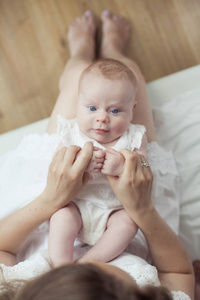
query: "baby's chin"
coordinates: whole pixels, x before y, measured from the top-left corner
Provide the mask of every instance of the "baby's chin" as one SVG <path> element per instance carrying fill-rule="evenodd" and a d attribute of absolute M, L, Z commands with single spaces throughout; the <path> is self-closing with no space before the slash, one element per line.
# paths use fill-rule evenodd
<path fill-rule="evenodd" d="M 113 147 L 116 143 L 118 139 L 112 140 L 107 139 L 103 138 L 94 139 L 93 137 L 93 140 L 97 141 L 97 142 L 107 149 Z"/>
<path fill-rule="evenodd" d="M 89 138 L 99 143 L 100 144 L 105 144 L 110 142 L 110 141 L 101 136 L 99 138 L 98 136 L 96 137 L 93 135 L 91 135 L 87 137 L 89 137 Z"/>
<path fill-rule="evenodd" d="M 102 146 L 106 148 L 110 148 L 110 147 L 114 146 L 119 138 L 120 137 L 117 137 L 114 139 L 110 137 L 109 138 L 109 133 L 101 133 L 97 134 L 97 133 L 95 134 L 93 130 L 92 133 L 89 129 L 89 131 L 85 131 L 81 130 L 84 135 L 88 137 L 88 138 L 97 142 L 102 145 Z"/>

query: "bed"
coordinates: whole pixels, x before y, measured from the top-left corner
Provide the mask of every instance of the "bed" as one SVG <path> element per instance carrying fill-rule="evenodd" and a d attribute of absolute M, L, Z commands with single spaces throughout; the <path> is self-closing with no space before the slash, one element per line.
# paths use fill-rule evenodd
<path fill-rule="evenodd" d="M 196 66 L 148 83 L 147 89 L 151 104 L 157 133 L 158 141 L 163 147 L 173 152 L 180 177 L 180 218 L 179 235 L 188 250 L 191 260 L 200 259 L 200 65 Z M 0 156 L 13 149 L 18 145 L 23 136 L 29 133 L 44 133 L 48 120 L 48 118 L 6 133 L 0 135 Z"/>

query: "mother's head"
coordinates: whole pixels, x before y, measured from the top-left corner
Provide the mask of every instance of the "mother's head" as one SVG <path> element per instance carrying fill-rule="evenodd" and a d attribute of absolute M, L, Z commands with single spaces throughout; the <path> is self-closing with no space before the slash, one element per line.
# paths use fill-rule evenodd
<path fill-rule="evenodd" d="M 162 300 L 168 300 L 172 299 L 169 292 L 160 287 L 149 286 L 141 289 L 136 284 L 128 275 L 120 273 L 121 271 L 117 268 L 112 266 L 110 267 L 103 267 L 99 264 L 87 263 L 89 264 L 73 264 L 54 269 L 47 273 L 23 285 L 14 292 L 13 291 L 13 287 L 7 286 L 4 295 L 0 295 L 2 300 L 47 300 L 115 300 L 153 300 L 157 299 Z"/>

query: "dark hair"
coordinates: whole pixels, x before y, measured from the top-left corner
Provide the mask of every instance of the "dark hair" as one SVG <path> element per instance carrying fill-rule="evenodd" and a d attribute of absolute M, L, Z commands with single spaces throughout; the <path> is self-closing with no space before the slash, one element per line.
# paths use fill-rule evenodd
<path fill-rule="evenodd" d="M 114 277 L 113 275 L 109 275 L 98 267 L 91 264 L 70 264 L 50 271 L 37 278 L 26 283 L 21 286 L 17 284 L 14 290 L 14 285 L 6 284 L 3 293 L 0 298 L 2 300 L 78 300 L 171 300 L 172 298 L 167 290 L 160 287 L 153 287 L 151 286 L 140 289 L 136 285 L 132 285 Z"/>

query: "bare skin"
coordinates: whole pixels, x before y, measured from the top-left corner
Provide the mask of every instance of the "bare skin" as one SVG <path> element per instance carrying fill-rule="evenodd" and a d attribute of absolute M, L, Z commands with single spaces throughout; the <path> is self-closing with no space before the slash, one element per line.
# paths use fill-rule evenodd
<path fill-rule="evenodd" d="M 108 176 L 111 187 L 133 221 L 135 221 L 143 232 L 150 247 L 155 266 L 158 270 L 161 285 L 171 287 L 175 290 L 181 290 L 187 293 L 193 299 L 193 274 L 189 258 L 182 245 L 177 237 L 162 219 L 152 205 L 151 200 L 152 174 L 150 168 L 142 168 L 141 163 L 145 157 L 123 149 L 122 154 L 125 160 L 125 167 L 122 176 L 118 177 L 112 176 Z M 71 146 L 66 149 L 61 149 L 55 156 L 50 167 L 47 182 L 47 186 L 42 194 L 34 201 L 0 221 L 0 261 L 9 265 L 16 263 L 16 256 L 21 249 L 30 233 L 45 221 L 49 219 L 54 213 L 67 205 L 76 196 L 77 190 L 81 189 L 88 179 L 88 175 L 85 171 L 92 156 L 92 144 L 86 144 L 78 159 L 77 154 L 81 149 L 75 146 Z M 71 45 L 71 50 L 73 57 L 69 60 L 60 82 L 60 94 L 54 110 L 51 117 L 47 132 L 52 133 L 56 131 L 56 114 L 65 112 L 64 117 L 75 117 L 76 107 L 69 106 L 66 110 L 66 105 L 70 103 L 73 98 L 76 105 L 76 99 L 79 75 L 83 69 L 87 66 L 92 57 L 86 57 L 86 50 L 88 46 L 82 41 L 84 50 L 83 53 L 77 53 L 77 47 Z M 148 100 L 144 89 L 145 85 L 144 81 L 139 85 L 138 94 L 139 104 L 144 120 L 151 126 L 151 115 L 146 121 L 145 117 L 148 112 Z M 80 18 L 79 24 L 91 22 L 96 29 L 93 15 L 87 13 Z M 118 23 L 111 14 L 102 17 L 103 25 L 108 21 Z M 101 262 L 102 268 L 106 268 L 108 273 L 114 276 L 120 271 L 115 268 L 113 271 Z M 148 132 L 148 141 L 152 141 L 154 137 L 152 133 L 154 129 L 152 127 Z M 83 31 L 88 38 L 94 35 L 89 28 Z M 124 60 L 128 60 L 122 53 L 118 53 Z M 71 31 L 71 40 L 76 35 Z M 134 67 L 138 77 L 142 76 Z M 105 35 L 110 27 L 109 25 L 105 30 Z M 132 62 L 131 69 L 134 65 L 134 62 Z M 125 280 L 124 275 L 121 279 Z"/>
<path fill-rule="evenodd" d="M 96 23 L 94 15 L 90 12 L 86 12 L 85 14 L 75 20 L 75 22 L 69 27 L 68 38 L 70 52 L 70 56 L 60 80 L 60 92 L 53 111 L 50 120 L 47 130 L 48 133 L 55 133 L 57 125 L 57 115 L 59 114 L 68 119 L 76 117 L 78 93 L 78 85 L 80 76 L 83 70 L 88 67 L 95 57 L 95 43 Z M 138 88 L 136 98 L 137 105 L 135 111 L 133 119 L 133 123 L 142 124 L 147 128 L 147 138 L 148 142 L 155 141 L 156 137 L 151 109 L 146 91 L 146 84 L 143 76 L 139 68 L 135 62 L 124 55 L 124 51 L 130 36 L 130 31 L 129 26 L 125 19 L 111 14 L 103 12 L 101 16 L 102 24 L 102 39 L 100 49 L 100 58 L 111 58 L 119 60 L 130 68 L 134 73 L 138 82 Z M 79 40 L 80 34 L 82 38 Z M 74 102 L 72 106 L 72 98 Z"/>
<path fill-rule="evenodd" d="M 94 60 L 95 56 L 95 41 L 94 39 L 96 31 L 96 24 L 95 19 L 93 14 L 92 14 L 88 11 L 83 15 L 75 20 L 76 21 L 69 26 L 68 35 L 68 41 L 70 53 L 70 57 L 72 58 L 76 58 L 76 60 L 79 56 L 82 60 L 84 58 L 89 61 L 90 61 Z"/>
<path fill-rule="evenodd" d="M 80 76 L 83 70 L 88 67 L 90 63 L 94 60 L 95 56 L 95 45 L 94 41 L 96 30 L 96 24 L 95 19 L 93 14 L 85 14 L 80 17 L 76 19 L 74 23 L 69 27 L 68 36 L 68 41 L 70 53 L 70 58 L 67 63 L 61 76 L 59 83 L 60 92 L 54 108 L 52 112 L 48 126 L 46 131 L 51 134 L 56 132 L 57 126 L 57 115 L 60 114 L 64 117 L 68 119 L 74 118 L 77 110 L 78 86 Z M 74 102 L 74 105 L 72 105 L 72 98 Z M 77 38 L 81 36 L 81 39 Z"/>
<path fill-rule="evenodd" d="M 129 67 L 135 75 L 137 79 L 138 89 L 137 88 L 136 100 L 135 100 L 137 104 L 135 110 L 133 118 L 132 123 L 138 124 L 142 124 L 146 127 L 147 131 L 146 133 L 148 142 L 156 141 L 156 137 L 151 108 L 146 91 L 146 83 L 142 73 L 138 65 L 131 59 L 127 57 L 124 53 L 128 42 L 130 38 L 130 27 L 126 20 L 123 17 L 114 15 L 109 12 L 101 14 L 103 36 L 102 39 L 100 52 L 101 58 L 112 58 L 117 60 L 123 63 Z"/>
<path fill-rule="evenodd" d="M 98 259 L 102 261 L 109 261 L 120 254 L 125 249 L 137 232 L 137 227 L 124 210 L 120 210 L 112 214 L 109 218 L 106 230 L 99 241 L 81 258 L 80 257 L 79 262 L 87 261 L 91 259 Z M 85 14 L 76 20 L 72 26 L 70 26 L 68 35 L 70 52 L 72 56 L 66 68 L 66 71 L 62 77 L 61 92 L 65 91 L 65 96 L 67 99 L 67 88 L 63 85 L 64 80 L 71 78 L 72 72 L 68 72 L 70 70 L 74 71 L 74 66 L 75 68 L 78 61 L 79 65 L 79 72 L 77 77 L 77 67 L 76 70 L 76 81 L 82 72 L 82 66 L 89 65 L 93 58 L 93 54 L 95 49 L 94 42 L 94 36 L 96 25 L 94 17 L 92 14 Z M 64 240 L 70 242 L 73 244 L 81 225 L 81 216 L 77 215 L 74 206 L 70 207 L 68 206 L 51 218 L 50 225 L 50 237 L 49 242 L 50 256 L 55 267 L 71 261 L 72 257 L 72 251 L 69 250 L 69 255 L 67 255 L 67 251 L 63 251 L 63 242 L 56 242 L 56 249 L 54 246 L 55 237 L 57 237 L 57 232 L 63 232 Z M 124 159 L 122 155 L 115 151 L 114 153 L 108 151 L 106 161 L 104 168 L 104 174 L 115 175 L 119 175 L 123 170 Z M 93 153 L 93 158 L 87 169 L 94 172 L 98 172 L 102 167 L 102 157 L 104 159 L 105 153 L 100 153 L 101 150 L 98 150 Z M 76 104 L 78 96 L 78 91 L 76 91 L 76 101 L 72 102 L 72 98 L 70 96 L 64 112 L 66 118 L 69 118 L 69 114 L 72 115 L 72 110 Z M 60 226 L 58 230 L 58 222 L 68 220 L 67 215 L 70 215 L 70 218 L 75 224 L 69 233 L 65 231 L 66 226 Z M 117 174 L 113 172 L 113 168 L 112 164 L 116 166 L 116 162 L 118 165 Z M 107 164 L 109 156 L 112 160 L 111 166 L 108 162 Z M 89 47 L 89 40 L 93 39 L 93 41 Z M 112 238 L 113 242 L 111 247 L 109 242 Z M 123 237 L 122 239 L 116 239 L 119 235 Z M 117 27 L 113 23 L 112 28 Z M 63 115 L 63 111 L 57 112 Z M 94 157 L 94 156 L 98 157 L 98 162 Z M 120 46 L 120 51 L 122 51 L 122 46 Z M 88 29 L 91 25 L 92 30 Z M 81 38 L 85 35 L 86 39 Z M 121 44 L 125 44 L 124 40 Z M 71 88 L 69 92 L 73 92 Z M 77 41 L 80 37 L 80 42 Z M 109 37 L 109 30 L 104 33 L 108 32 Z M 120 40 L 119 36 L 116 38 Z M 104 48 L 103 44 L 101 49 Z M 72 250 L 72 247 L 68 248 Z M 80 28 L 81 35 L 79 32 Z M 107 24 L 107 19 L 105 21 Z"/>
<path fill-rule="evenodd" d="M 125 51 L 126 47 L 130 37 L 130 27 L 129 25 L 123 17 L 119 16 L 113 15 L 109 12 L 105 11 L 107 12 L 102 13 L 101 17 L 102 23 L 102 37 L 100 49 L 100 58 L 113 58 L 113 56 L 121 56 Z"/>

